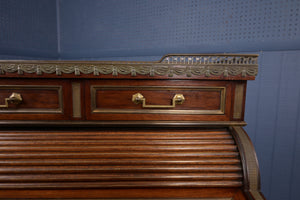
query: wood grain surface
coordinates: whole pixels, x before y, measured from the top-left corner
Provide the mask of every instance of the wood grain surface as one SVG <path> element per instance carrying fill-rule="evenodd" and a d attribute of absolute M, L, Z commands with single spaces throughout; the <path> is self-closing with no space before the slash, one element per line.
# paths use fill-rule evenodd
<path fill-rule="evenodd" d="M 152 129 L 147 131 L 114 130 L 78 132 L 56 132 L 38 131 L 34 132 L 6 131 L 0 133 L 1 148 L 0 161 L 0 187 L 8 189 L 60 189 L 109 188 L 186 187 L 241 187 L 243 178 L 241 164 L 237 147 L 230 133 L 225 129 L 171 130 Z"/>

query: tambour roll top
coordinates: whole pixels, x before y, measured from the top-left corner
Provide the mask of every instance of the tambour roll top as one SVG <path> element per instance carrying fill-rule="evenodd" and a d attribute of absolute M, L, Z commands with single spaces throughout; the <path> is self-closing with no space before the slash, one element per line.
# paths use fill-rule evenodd
<path fill-rule="evenodd" d="M 134 188 L 157 187 L 216 187 L 220 186 L 231 187 L 241 187 L 243 183 L 241 162 L 237 147 L 230 133 L 226 129 L 172 130 L 151 129 L 138 131 L 129 130 L 112 130 L 76 132 L 65 132 L 41 131 L 25 133 L 18 131 L 1 132 L 0 138 L 2 142 L 1 151 L 1 188 L 28 188 L 32 189 L 66 188 Z"/>

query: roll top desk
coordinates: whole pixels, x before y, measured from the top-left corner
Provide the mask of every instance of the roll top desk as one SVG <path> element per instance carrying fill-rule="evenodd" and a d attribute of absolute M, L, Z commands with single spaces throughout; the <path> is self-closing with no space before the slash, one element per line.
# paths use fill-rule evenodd
<path fill-rule="evenodd" d="M 242 127 L 246 125 L 244 118 L 246 87 L 247 80 L 254 80 L 258 70 L 257 55 L 235 54 L 199 54 L 194 55 L 167 55 L 157 62 L 84 61 L 38 61 L 8 60 L 0 61 L 0 149 L 0 199 L 151 199 L 156 200 L 171 199 L 218 200 L 259 200 L 264 198 L 260 191 L 260 183 L 259 170 L 253 145 Z"/>

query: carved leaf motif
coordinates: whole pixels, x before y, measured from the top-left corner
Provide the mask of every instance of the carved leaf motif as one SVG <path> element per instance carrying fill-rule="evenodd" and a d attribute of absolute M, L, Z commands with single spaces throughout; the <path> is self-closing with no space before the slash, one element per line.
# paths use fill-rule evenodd
<path fill-rule="evenodd" d="M 141 75 L 146 75 L 150 73 L 150 68 L 152 67 L 146 66 L 135 66 L 136 72 Z"/>
<path fill-rule="evenodd" d="M 182 75 L 186 74 L 186 68 L 174 67 L 174 73 L 177 75 Z"/>
<path fill-rule="evenodd" d="M 160 66 L 162 67 L 155 67 L 154 69 L 156 74 L 159 75 L 167 75 L 169 71 L 169 67 L 165 66 Z"/>
<path fill-rule="evenodd" d="M 94 72 L 94 66 L 89 66 L 81 65 L 79 68 L 80 72 L 84 74 L 89 74 Z"/>
<path fill-rule="evenodd" d="M 105 66 L 97 66 L 97 68 L 100 74 L 105 74 L 103 75 L 107 74 L 111 74 L 113 70 L 113 66 L 111 65 L 107 65 Z"/>
<path fill-rule="evenodd" d="M 22 65 L 20 69 L 24 72 L 29 73 L 36 73 L 37 69 L 38 66 L 33 64 L 25 64 L 27 65 Z"/>
<path fill-rule="evenodd" d="M 41 66 L 41 71 L 45 73 L 50 74 L 57 72 L 56 71 L 57 66 L 55 65 L 50 65 L 46 64 Z"/>
<path fill-rule="evenodd" d="M 236 76 L 237 75 L 241 74 L 242 70 L 241 67 L 229 67 L 228 70 L 230 75 Z"/>
<path fill-rule="evenodd" d="M 60 69 L 63 73 L 68 73 L 66 74 L 74 73 L 75 72 L 75 68 L 78 66 L 61 66 Z"/>
<path fill-rule="evenodd" d="M 5 72 L 12 73 L 17 72 L 18 68 L 16 64 L 6 64 L 8 65 L 4 65 L 3 69 Z"/>
<path fill-rule="evenodd" d="M 132 66 L 121 66 L 117 67 L 117 69 L 118 73 L 125 75 L 129 74 L 131 71 Z"/>
<path fill-rule="evenodd" d="M 205 67 L 201 66 L 197 67 L 192 67 L 191 69 L 191 73 L 195 75 L 198 75 L 199 76 L 204 74 L 206 70 Z"/>
<path fill-rule="evenodd" d="M 248 68 L 247 70 L 247 74 L 250 76 L 256 76 L 258 72 L 257 68 Z"/>
<path fill-rule="evenodd" d="M 224 73 L 225 68 L 223 66 L 221 67 L 210 67 L 210 71 L 211 75 L 218 76 Z"/>

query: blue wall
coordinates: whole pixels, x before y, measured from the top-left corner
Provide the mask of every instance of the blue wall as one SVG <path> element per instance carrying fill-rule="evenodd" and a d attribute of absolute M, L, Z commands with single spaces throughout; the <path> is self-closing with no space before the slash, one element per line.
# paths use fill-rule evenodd
<path fill-rule="evenodd" d="M 172 53 L 204 53 L 231 52 L 238 53 L 242 52 L 259 53 L 259 74 L 256 81 L 249 81 L 248 86 L 246 108 L 246 120 L 249 124 L 246 129 L 255 144 L 260 164 L 262 180 L 262 190 L 268 200 L 298 200 L 300 195 L 300 60 L 300 0 L 142 0 L 22 0 L 0 0 L 0 59 L 44 59 L 127 60 L 158 60 L 163 54 Z"/>
<path fill-rule="evenodd" d="M 272 52 L 261 52 L 259 65 L 259 74 L 256 80 L 248 82 L 245 119 L 249 125 L 245 128 L 255 145 L 260 165 L 262 180 L 262 190 L 266 197 L 271 200 L 297 200 L 300 196 L 300 125 L 300 51 L 276 51 Z"/>
<path fill-rule="evenodd" d="M 147 56 L 160 55 L 172 52 L 180 53 L 241 52 L 247 51 L 290 50 L 298 49 L 300 45 L 300 1 L 296 0 L 222 0 L 111 0 L 88 0 L 60 0 L 60 9 L 61 57 L 66 58 L 124 56 Z"/>
<path fill-rule="evenodd" d="M 15 56 L 23 56 L 40 57 L 57 58 L 58 55 L 57 50 L 57 27 L 56 6 L 55 1 L 51 0 L 0 0 L 0 55 Z"/>
<path fill-rule="evenodd" d="M 152 56 L 159 56 L 169 53 L 252 52 L 259 51 L 298 50 L 300 45 L 300 0 L 294 0 L 165 0 L 24 0 L 0 0 L 0 55 L 11 55 L 68 59 L 97 59 L 105 57 Z"/>

